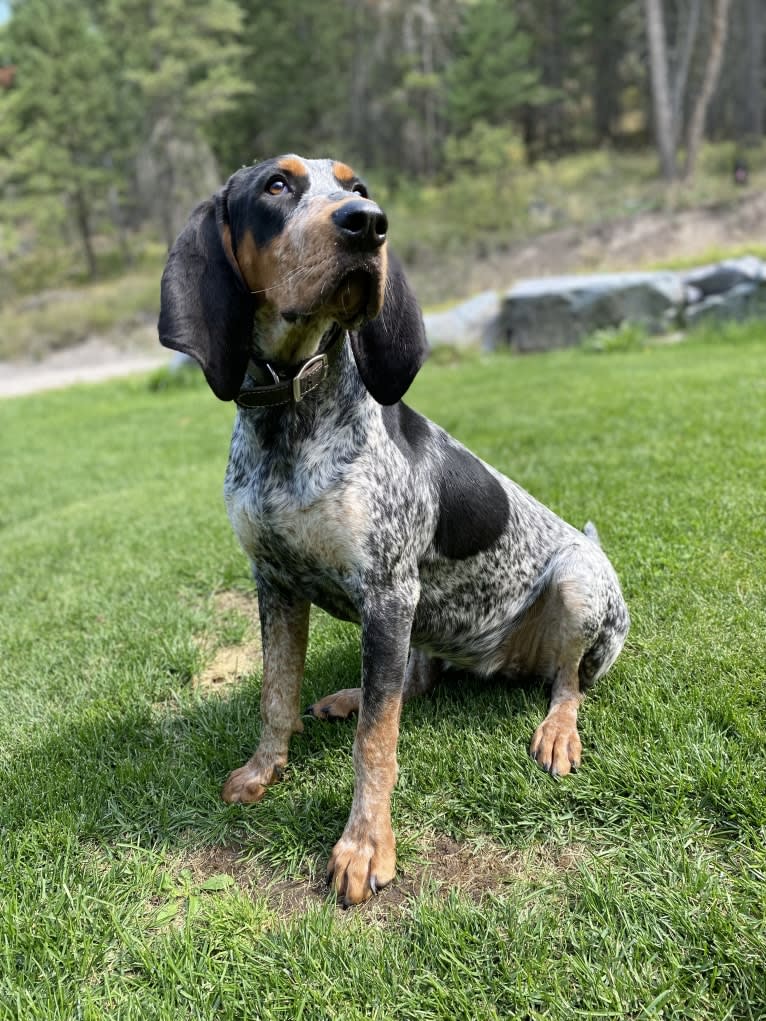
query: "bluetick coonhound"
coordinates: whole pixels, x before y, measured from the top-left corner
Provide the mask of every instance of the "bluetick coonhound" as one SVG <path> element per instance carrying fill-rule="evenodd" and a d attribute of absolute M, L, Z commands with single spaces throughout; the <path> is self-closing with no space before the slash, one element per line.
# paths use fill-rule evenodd
<path fill-rule="evenodd" d="M 289 155 L 238 170 L 218 193 L 197 207 L 171 251 L 162 281 L 160 342 L 196 358 L 217 398 L 238 404 L 225 485 L 225 499 L 232 526 L 251 564 L 258 591 L 264 658 L 261 743 L 247 764 L 229 774 L 221 795 L 228 803 L 256 803 L 284 771 L 291 734 L 302 730 L 300 698 L 311 603 L 361 626 L 361 687 L 330 694 L 306 711 L 319 719 L 358 716 L 354 746 L 355 786 L 349 820 L 329 859 L 328 877 L 344 904 L 360 903 L 395 877 L 395 844 L 389 805 L 397 774 L 396 750 L 402 702 L 435 684 L 443 660 L 481 674 L 535 675 L 552 683 L 551 708 L 532 739 L 530 755 L 555 777 L 579 766 L 581 749 L 575 720 L 583 689 L 607 671 L 621 651 L 630 621 L 615 573 L 594 536 L 574 529 L 400 400 L 428 354 L 421 314 L 398 261 L 387 249 L 387 219 L 354 172 L 343 163 Z"/>

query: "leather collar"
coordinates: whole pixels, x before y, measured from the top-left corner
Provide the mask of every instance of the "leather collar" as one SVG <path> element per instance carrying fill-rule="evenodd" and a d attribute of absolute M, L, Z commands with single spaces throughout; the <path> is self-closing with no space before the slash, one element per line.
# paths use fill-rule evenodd
<path fill-rule="evenodd" d="M 330 368 L 337 360 L 343 347 L 346 335 L 342 327 L 336 326 L 326 349 L 295 366 L 290 366 L 286 379 L 269 363 L 253 357 L 249 362 L 247 372 L 253 379 L 265 381 L 263 385 L 241 389 L 234 401 L 239 407 L 249 409 L 299 403 L 325 380 Z"/>

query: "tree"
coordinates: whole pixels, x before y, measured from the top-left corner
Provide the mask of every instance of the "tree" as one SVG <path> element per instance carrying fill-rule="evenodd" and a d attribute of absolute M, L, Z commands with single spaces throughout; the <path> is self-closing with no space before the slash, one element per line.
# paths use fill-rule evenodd
<path fill-rule="evenodd" d="M 49 230 L 60 217 L 56 214 L 61 198 L 79 236 L 89 276 L 96 276 L 97 268 L 93 238 L 95 222 L 116 175 L 112 153 L 119 143 L 115 127 L 119 121 L 110 73 L 111 56 L 103 38 L 84 9 L 76 0 L 27 0 L 16 8 L 5 41 L 17 70 L 13 88 L 0 96 L 0 152 L 6 153 L 0 169 L 0 183 L 27 198 L 26 212 Z"/>
<path fill-rule="evenodd" d="M 693 176 L 704 129 L 706 114 L 719 77 L 726 39 L 731 0 L 712 0 L 710 42 L 696 98 L 684 127 L 684 103 L 695 46 L 698 41 L 702 0 L 689 0 L 680 7 L 672 67 L 669 56 L 663 0 L 645 0 L 645 8 L 650 61 L 656 142 L 658 147 L 662 174 L 669 181 L 681 175 L 685 180 Z M 678 166 L 678 148 L 683 137 L 687 151 L 682 167 Z"/>
<path fill-rule="evenodd" d="M 106 8 L 105 21 L 115 46 L 126 40 L 124 80 L 136 86 L 143 100 L 142 144 L 137 154 L 139 178 L 145 203 L 159 220 L 167 243 L 170 247 L 194 203 L 208 193 L 220 177 L 206 136 L 217 120 L 232 110 L 253 88 L 244 72 L 241 38 L 243 17 L 241 8 L 232 0 L 113 0 Z"/>
<path fill-rule="evenodd" d="M 746 72 L 744 94 L 745 122 L 742 134 L 752 140 L 760 140 L 764 130 L 764 38 L 766 27 L 762 0 L 746 0 L 747 56 L 745 64 Z"/>
<path fill-rule="evenodd" d="M 364 62 L 370 42 L 369 19 L 351 13 L 346 0 L 324 0 L 320 6 L 313 0 L 293 0 L 289 5 L 271 0 L 239 0 L 243 15 L 241 35 L 242 53 L 240 60 L 243 79 L 252 85 L 212 126 L 214 149 L 229 167 L 277 153 L 299 150 L 307 154 L 348 150 L 349 107 L 354 104 L 365 117 L 367 96 L 350 92 L 351 63 L 357 59 L 352 47 L 355 17 L 360 23 L 360 59 Z"/>
<path fill-rule="evenodd" d="M 494 126 L 502 125 L 519 116 L 525 106 L 541 104 L 549 95 L 540 85 L 540 74 L 530 60 L 532 43 L 528 34 L 522 30 L 515 15 L 502 0 L 479 0 L 465 9 L 462 28 L 456 39 L 454 59 L 446 74 L 448 93 L 448 110 L 450 127 L 458 134 L 467 132 L 475 122 L 480 120 Z"/>

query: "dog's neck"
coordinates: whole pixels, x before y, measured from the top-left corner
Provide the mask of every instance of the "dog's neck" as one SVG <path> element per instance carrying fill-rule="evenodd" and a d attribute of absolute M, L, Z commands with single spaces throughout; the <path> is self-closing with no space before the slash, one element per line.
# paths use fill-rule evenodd
<path fill-rule="evenodd" d="M 360 377 L 344 330 L 337 346 L 337 355 L 328 366 L 326 378 L 300 402 L 290 400 L 282 404 L 246 406 L 238 401 L 238 411 L 234 434 L 240 459 L 248 461 L 251 471 L 265 460 L 280 464 L 279 471 L 288 471 L 288 465 L 302 458 L 306 440 L 310 438 L 321 447 L 329 463 L 345 463 L 353 458 L 357 440 L 368 436 L 370 415 L 374 417 L 378 405 L 368 393 Z M 285 381 L 280 385 L 290 387 L 293 381 Z M 244 385 L 249 387 L 252 379 L 248 376 Z M 243 446 L 239 443 L 242 436 L 247 438 Z"/>
<path fill-rule="evenodd" d="M 279 407 L 299 404 L 309 394 L 322 384 L 339 357 L 347 336 L 346 332 L 339 324 L 334 324 L 322 337 L 317 350 L 311 357 L 286 364 L 267 360 L 255 354 L 251 355 L 245 380 L 236 399 L 238 406 L 246 409 Z"/>

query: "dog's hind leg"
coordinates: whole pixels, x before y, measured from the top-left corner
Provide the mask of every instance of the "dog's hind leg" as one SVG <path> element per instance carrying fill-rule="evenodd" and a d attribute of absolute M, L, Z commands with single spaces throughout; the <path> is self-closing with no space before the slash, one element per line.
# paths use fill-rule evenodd
<path fill-rule="evenodd" d="M 629 621 L 618 585 L 608 564 L 599 556 L 595 559 L 582 550 L 574 549 L 561 554 L 551 566 L 547 587 L 519 629 L 519 637 L 535 657 L 530 663 L 535 672 L 552 680 L 552 691 L 548 714 L 535 732 L 530 747 L 530 754 L 542 768 L 555 777 L 564 776 L 580 766 L 581 744 L 577 729 L 577 713 L 583 698 L 581 688 L 606 671 L 621 650 Z"/>
<path fill-rule="evenodd" d="M 433 689 L 441 673 L 442 663 L 440 659 L 429 657 L 425 652 L 411 647 L 408 660 L 402 696 L 403 703 L 419 695 L 428 693 Z M 361 697 L 361 687 L 340 690 L 324 697 L 306 709 L 303 714 L 322 720 L 329 721 L 345 720 L 358 715 Z"/>
<path fill-rule="evenodd" d="M 555 777 L 564 776 L 580 766 L 581 744 L 577 728 L 577 712 L 583 697 L 579 690 L 578 663 L 561 664 L 554 680 L 548 714 L 535 732 L 530 747 L 530 754 L 542 768 Z"/>

